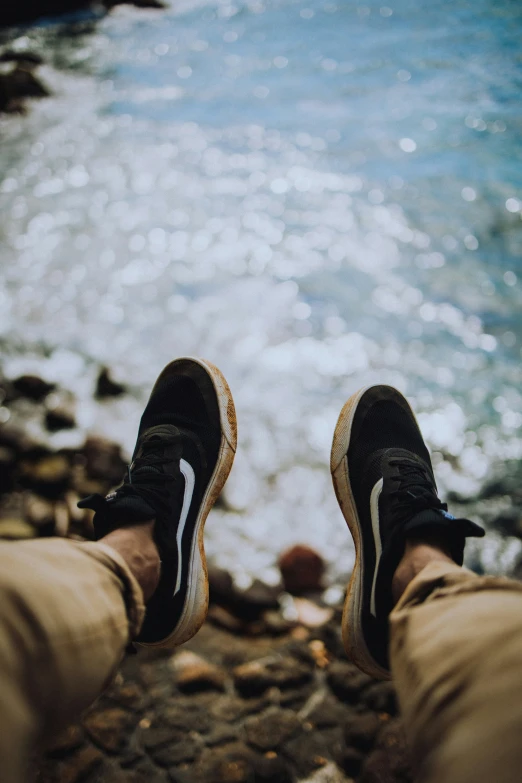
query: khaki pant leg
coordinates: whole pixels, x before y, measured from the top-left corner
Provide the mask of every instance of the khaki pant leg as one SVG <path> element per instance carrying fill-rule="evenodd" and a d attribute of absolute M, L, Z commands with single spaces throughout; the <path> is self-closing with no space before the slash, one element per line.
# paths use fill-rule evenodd
<path fill-rule="evenodd" d="M 408 737 L 420 783 L 519 783 L 522 779 L 522 584 L 503 578 L 478 576 L 453 564 L 431 563 L 413 580 L 390 617 L 391 664 Z"/>
<path fill-rule="evenodd" d="M 112 676 L 122 657 L 127 642 L 138 632 L 144 613 L 141 590 L 119 554 L 107 546 L 97 543 L 80 543 L 57 539 L 42 539 L 32 541 L 0 543 L 0 774 L 2 783 L 22 783 L 25 779 L 29 757 L 38 742 L 44 741 L 70 722 L 98 696 Z"/>

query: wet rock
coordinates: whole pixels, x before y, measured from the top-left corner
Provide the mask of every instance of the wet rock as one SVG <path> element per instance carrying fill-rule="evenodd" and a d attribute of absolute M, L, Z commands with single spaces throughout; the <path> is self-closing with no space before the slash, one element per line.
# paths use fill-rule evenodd
<path fill-rule="evenodd" d="M 300 724 L 299 720 L 294 712 L 290 710 L 275 709 L 260 716 L 252 717 L 246 720 L 244 725 L 245 735 L 248 743 L 255 748 L 262 751 L 267 751 L 276 749 L 293 735 L 299 729 Z"/>
<path fill-rule="evenodd" d="M 389 721 L 379 736 L 375 749 L 368 757 L 364 763 L 358 783 L 413 783 L 414 777 L 412 773 L 410 758 L 400 720 Z"/>
<path fill-rule="evenodd" d="M 150 701 L 148 696 L 140 685 L 134 682 L 127 682 L 120 686 L 114 687 L 108 692 L 105 695 L 115 701 L 121 706 L 130 710 L 139 711 L 143 709 Z"/>
<path fill-rule="evenodd" d="M 37 376 L 31 375 L 23 375 L 12 381 L 12 387 L 17 397 L 23 397 L 38 402 L 44 400 L 47 395 L 56 388 L 54 384 L 47 382 Z"/>
<path fill-rule="evenodd" d="M 36 534 L 35 528 L 21 518 L 13 517 L 0 517 L 0 538 L 7 540 L 20 540 L 34 538 Z"/>
<path fill-rule="evenodd" d="M 0 62 L 11 62 L 22 63 L 26 65 L 35 67 L 40 65 L 44 62 L 42 57 L 35 53 L 27 51 L 22 51 L 6 50 L 0 54 Z"/>
<path fill-rule="evenodd" d="M 287 690 L 281 690 L 277 688 L 270 690 L 267 695 L 269 695 L 273 692 L 278 694 L 277 701 L 273 701 L 281 706 L 292 708 L 295 710 L 301 710 L 309 700 L 314 692 L 315 688 L 315 684 L 312 679 L 307 685 L 298 688 Z"/>
<path fill-rule="evenodd" d="M 202 783 L 255 783 L 255 755 L 242 743 L 236 743 L 220 748 L 214 748 L 207 753 L 199 771 Z"/>
<path fill-rule="evenodd" d="M 157 720 L 156 723 L 150 727 L 143 730 L 140 736 L 142 744 L 147 750 L 152 752 L 170 743 L 175 744 L 184 740 L 188 733 L 164 725 Z"/>
<path fill-rule="evenodd" d="M 301 545 L 296 545 L 282 554 L 279 563 L 284 586 L 286 591 L 294 595 L 321 590 L 322 586 L 322 579 L 325 568 L 323 558 L 310 547 Z"/>
<path fill-rule="evenodd" d="M 13 450 L 3 446 L 0 446 L 0 494 L 6 493 L 12 490 L 15 484 L 14 480 L 16 469 L 15 453 Z"/>
<path fill-rule="evenodd" d="M 315 728 L 322 729 L 337 726 L 342 726 L 345 722 L 349 720 L 352 714 L 351 710 L 338 702 L 332 695 L 326 692 L 317 692 L 315 699 L 304 708 L 300 713 L 300 717 L 312 724 Z"/>
<path fill-rule="evenodd" d="M 214 702 L 210 707 L 210 714 L 214 720 L 226 721 L 232 723 L 248 715 L 259 712 L 267 706 L 268 702 L 265 698 L 259 699 L 254 698 L 248 699 L 242 699 L 235 696 L 231 696 L 227 695 L 222 697 Z"/>
<path fill-rule="evenodd" d="M 178 765 L 183 763 L 194 762 L 200 755 L 202 748 L 202 744 L 201 739 L 193 737 L 187 736 L 180 741 L 167 743 L 150 750 L 151 756 L 156 763 L 164 767 L 169 767 Z"/>
<path fill-rule="evenodd" d="M 109 10 L 118 5 L 125 4 L 133 5 L 138 8 L 145 8 L 162 10 L 169 6 L 161 0 L 103 0 L 103 5 Z"/>
<path fill-rule="evenodd" d="M 21 480 L 24 485 L 46 498 L 51 499 L 57 499 L 64 493 L 68 486 L 71 474 L 71 470 L 69 462 L 65 456 L 61 454 L 49 454 L 36 461 L 23 461 L 21 464 Z"/>
<path fill-rule="evenodd" d="M 344 738 L 347 746 L 365 752 L 371 748 L 380 729 L 382 724 L 375 712 L 366 712 L 368 713 L 355 714 L 346 720 L 344 727 Z"/>
<path fill-rule="evenodd" d="M 285 619 L 279 611 L 273 610 L 263 612 L 262 619 L 266 631 L 272 635 L 279 636 L 288 632 L 293 625 L 293 623 Z"/>
<path fill-rule="evenodd" d="M 273 686 L 283 689 L 297 687 L 306 683 L 312 678 L 312 672 L 306 664 L 294 657 L 277 657 L 250 662 L 235 668 L 233 673 L 236 687 L 241 694 L 254 696 L 261 693 Z"/>
<path fill-rule="evenodd" d="M 244 623 L 239 618 L 223 607 L 218 605 L 211 605 L 209 609 L 207 617 L 209 622 L 218 627 L 235 634 L 241 633 L 244 629 Z"/>
<path fill-rule="evenodd" d="M 238 729 L 227 724 L 215 726 L 213 731 L 209 735 L 205 737 L 205 743 L 208 747 L 221 746 L 219 745 L 229 744 L 232 742 L 237 741 L 239 737 L 239 733 Z"/>
<path fill-rule="evenodd" d="M 336 764 L 331 762 L 320 768 L 304 781 L 301 783 L 347 783 L 345 776 Z"/>
<path fill-rule="evenodd" d="M 213 703 L 212 699 L 209 704 L 198 704 L 195 700 L 195 696 L 185 698 L 176 696 L 168 702 L 166 706 L 161 710 L 160 717 L 162 723 L 177 730 L 188 731 L 194 731 L 200 733 L 205 733 L 210 730 L 212 723 L 208 707 Z"/>
<path fill-rule="evenodd" d="M 111 486 L 115 485 L 120 483 L 124 475 L 126 468 L 126 464 L 122 456 L 120 446 L 104 439 L 99 437 L 88 437 L 82 449 L 83 456 L 85 457 L 85 467 L 87 474 L 90 478 L 101 480 Z"/>
<path fill-rule="evenodd" d="M 135 720 L 133 716 L 126 711 L 119 708 L 111 708 L 91 713 L 84 719 L 83 724 L 86 730 L 95 743 L 107 751 L 115 753 L 123 749 L 128 743 L 131 735 L 135 726 Z"/>
<path fill-rule="evenodd" d="M 374 681 L 368 676 L 362 673 L 352 664 L 341 661 L 335 661 L 329 668 L 327 674 L 327 681 L 330 687 L 336 696 L 342 700 L 349 703 L 357 703 L 360 693 Z"/>
<path fill-rule="evenodd" d="M 327 762 L 327 749 L 325 743 L 318 733 L 311 732 L 304 736 L 301 734 L 297 735 L 284 744 L 282 749 L 282 753 L 291 763 L 299 778 L 306 777 L 319 768 L 323 767 Z"/>
<path fill-rule="evenodd" d="M 47 411 L 45 417 L 46 428 L 51 432 L 55 432 L 61 430 L 74 428 L 76 424 L 74 413 L 70 407 L 66 405 L 59 405 Z"/>
<path fill-rule="evenodd" d="M 55 521 L 55 508 L 54 503 L 30 493 L 24 493 L 24 514 L 27 521 L 36 528 L 42 529 L 50 534 L 54 531 Z"/>
<path fill-rule="evenodd" d="M 103 754 L 95 747 L 89 745 L 80 749 L 71 757 L 67 758 L 67 766 L 63 769 L 59 779 L 59 783 L 79 783 L 84 780 L 103 764 L 104 760 Z"/>
<path fill-rule="evenodd" d="M 230 573 L 214 566 L 209 568 L 209 587 L 210 601 L 228 609 L 235 616 L 246 622 L 256 621 L 267 610 L 279 608 L 278 598 L 281 590 L 278 586 L 270 586 L 256 579 L 248 589 L 243 591 L 237 589 Z"/>
<path fill-rule="evenodd" d="M 297 614 L 297 622 L 306 627 L 311 628 L 318 628 L 330 621 L 333 615 L 333 609 L 321 607 L 315 603 L 305 598 L 294 598 L 294 604 Z"/>
<path fill-rule="evenodd" d="M 514 507 L 505 509 L 502 513 L 497 515 L 491 522 L 491 526 L 500 532 L 505 535 L 522 538 L 522 508 L 516 506 Z"/>
<path fill-rule="evenodd" d="M 386 713 L 392 715 L 396 715 L 398 711 L 397 701 L 395 688 L 391 682 L 380 682 L 372 685 L 365 691 L 362 697 L 362 702 L 370 709 L 380 713 Z"/>
<path fill-rule="evenodd" d="M 361 768 L 363 760 L 363 754 L 359 751 L 353 748 L 347 748 L 344 753 L 341 764 L 344 771 L 351 777 L 357 777 Z"/>
<path fill-rule="evenodd" d="M 171 665 L 176 675 L 176 683 L 179 690 L 183 693 L 194 693 L 211 690 L 223 690 L 225 685 L 226 677 L 226 671 L 215 665 L 211 664 L 203 658 L 188 651 L 183 651 L 174 655 L 171 661 Z"/>
<path fill-rule="evenodd" d="M 49 743 L 46 749 L 47 754 L 52 757 L 59 758 L 68 754 L 80 746 L 84 741 L 84 733 L 82 729 L 79 725 L 71 725 L 64 730 Z"/>
<path fill-rule="evenodd" d="M 119 396 L 127 392 L 125 385 L 119 383 L 113 380 L 107 367 L 102 367 L 98 376 L 96 386 L 95 394 L 96 398 L 101 399 Z"/>
<path fill-rule="evenodd" d="M 292 783 L 293 776 L 289 766 L 285 760 L 279 755 L 275 753 L 268 753 L 264 756 L 256 757 L 254 763 L 255 783 Z"/>

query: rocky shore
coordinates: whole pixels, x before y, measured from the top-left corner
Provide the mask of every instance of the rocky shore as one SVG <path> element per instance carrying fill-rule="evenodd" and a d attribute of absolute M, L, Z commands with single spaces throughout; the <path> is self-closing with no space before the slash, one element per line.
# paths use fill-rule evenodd
<path fill-rule="evenodd" d="M 42 2 L 38 0 L 20 0 L 15 4 L 5 3 L 0 9 L 0 28 L 15 25 L 24 25 L 46 17 L 67 14 L 81 10 L 89 11 L 95 14 L 101 14 L 111 9 L 115 6 L 127 3 L 142 8 L 162 9 L 168 6 L 161 0 L 46 0 Z"/>
<path fill-rule="evenodd" d="M 178 651 L 141 651 L 126 658 L 115 680 L 78 724 L 68 728 L 34 764 L 38 783 L 163 783 L 290 783 L 295 780 L 322 783 L 404 783 L 413 779 L 392 684 L 375 682 L 347 662 L 340 636 L 341 603 L 326 602 L 322 582 L 325 565 L 319 555 L 306 546 L 295 546 L 280 557 L 281 582 L 275 587 L 256 581 L 245 591 L 237 588 L 228 572 L 210 567 L 211 604 L 207 622 L 197 636 Z M 49 442 L 56 433 L 76 428 L 74 396 L 36 375 L 24 375 L 0 382 L 1 458 L 0 537 L 11 540 L 56 535 L 82 540 L 93 538 L 91 512 L 77 510 L 76 501 L 90 492 L 106 493 L 123 476 L 125 461 L 119 444 L 88 435 L 80 448 L 52 448 Z M 521 535 L 519 464 L 508 466 L 501 481 L 491 480 L 478 500 L 453 499 L 485 518 L 508 535 Z M 126 387 L 113 379 L 107 368 L 100 368 L 93 394 L 100 403 L 126 395 Z"/>

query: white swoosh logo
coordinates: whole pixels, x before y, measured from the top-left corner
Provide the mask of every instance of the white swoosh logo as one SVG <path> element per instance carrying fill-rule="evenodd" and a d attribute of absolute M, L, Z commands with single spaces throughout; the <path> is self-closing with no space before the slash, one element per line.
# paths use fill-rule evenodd
<path fill-rule="evenodd" d="M 383 486 L 383 477 L 374 486 L 371 494 L 370 503 L 372 527 L 374 537 L 376 561 L 372 585 L 370 607 L 371 614 L 376 618 L 376 603 L 375 594 L 379 560 L 382 552 L 382 545 L 380 533 L 379 514 L 379 500 Z"/>
<path fill-rule="evenodd" d="M 195 474 L 193 469 L 190 464 L 183 459 L 180 459 L 180 470 L 184 477 L 185 483 L 184 494 L 182 508 L 178 526 L 176 538 L 178 557 L 178 572 L 176 584 L 173 597 L 180 591 L 182 571 L 182 556 L 181 545 L 184 529 L 186 523 L 195 485 Z"/>

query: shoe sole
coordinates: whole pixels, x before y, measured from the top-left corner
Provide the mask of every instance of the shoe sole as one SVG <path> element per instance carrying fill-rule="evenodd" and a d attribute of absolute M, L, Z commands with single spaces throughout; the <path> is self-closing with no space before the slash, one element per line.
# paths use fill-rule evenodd
<path fill-rule="evenodd" d="M 355 562 L 347 590 L 342 617 L 342 638 L 347 655 L 362 671 L 375 678 L 388 681 L 391 677 L 390 672 L 378 664 L 367 647 L 361 622 L 364 578 L 363 536 L 350 482 L 347 454 L 350 441 L 353 422 L 358 404 L 362 397 L 373 385 L 363 388 L 349 398 L 341 410 L 334 433 L 331 454 L 330 468 L 335 492 L 340 507 L 353 539 L 355 548 Z"/>
<path fill-rule="evenodd" d="M 189 359 L 205 369 L 212 381 L 217 397 L 219 409 L 221 430 L 221 441 L 218 459 L 206 491 L 196 520 L 195 531 L 190 557 L 189 576 L 189 587 L 181 616 L 174 630 L 165 639 L 155 642 L 139 642 L 140 646 L 160 648 L 166 648 L 178 646 L 193 637 L 201 627 L 207 616 L 209 597 L 208 573 L 204 545 L 204 526 L 209 513 L 220 494 L 230 473 L 234 459 L 237 446 L 237 422 L 234 403 L 229 386 L 219 369 L 209 362 L 195 357 L 183 357 L 183 360 Z M 163 369 L 153 389 L 151 397 L 161 377 L 180 360 L 176 360 Z"/>

